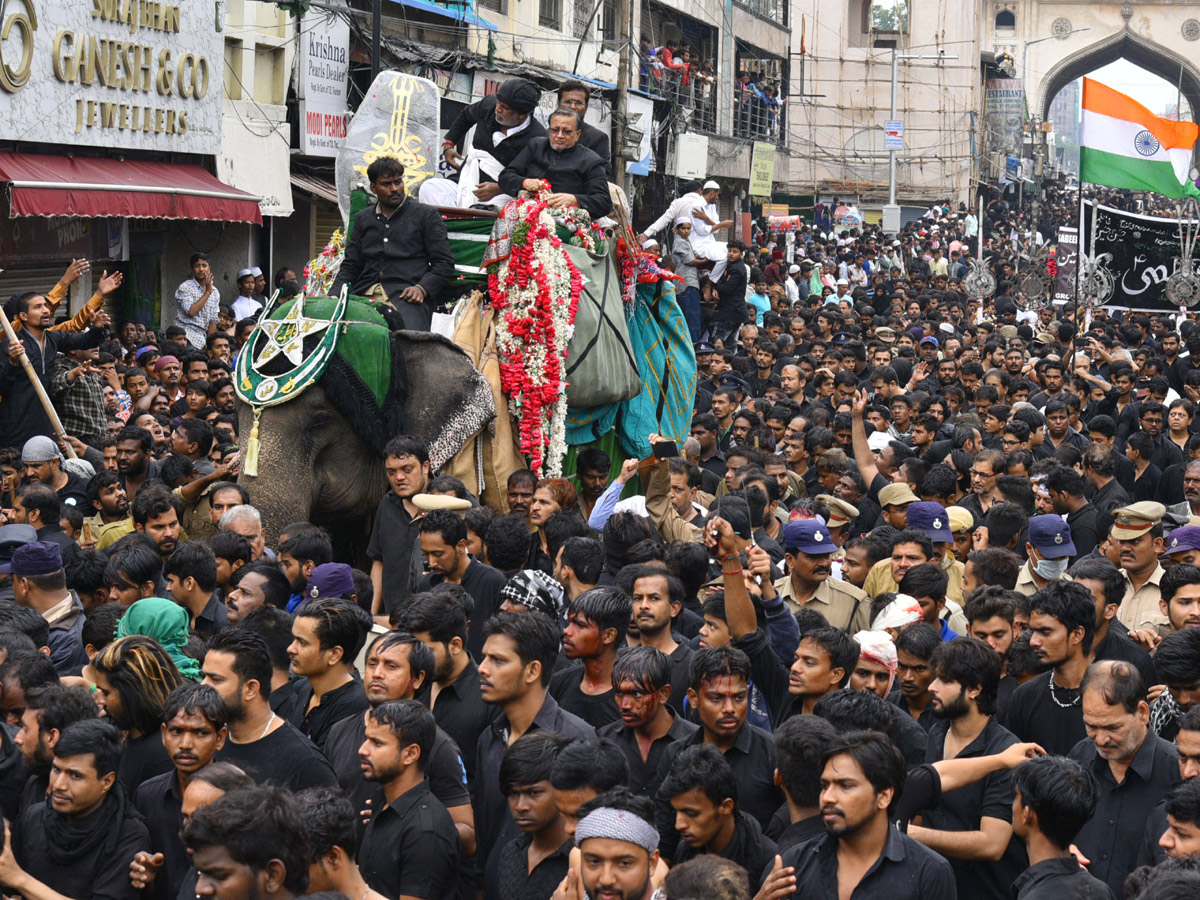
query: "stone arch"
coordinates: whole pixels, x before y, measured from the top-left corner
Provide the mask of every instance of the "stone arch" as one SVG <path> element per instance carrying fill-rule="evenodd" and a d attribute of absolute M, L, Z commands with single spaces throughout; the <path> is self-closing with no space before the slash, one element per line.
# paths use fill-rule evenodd
<path fill-rule="evenodd" d="M 1158 44 L 1127 29 L 1124 29 L 1061 60 L 1046 74 L 1038 88 L 1036 108 L 1042 121 L 1048 118 L 1050 106 L 1055 96 L 1071 81 L 1122 57 L 1172 84 L 1180 84 L 1182 93 L 1187 99 L 1195 115 L 1200 111 L 1200 70 L 1187 59 Z"/>

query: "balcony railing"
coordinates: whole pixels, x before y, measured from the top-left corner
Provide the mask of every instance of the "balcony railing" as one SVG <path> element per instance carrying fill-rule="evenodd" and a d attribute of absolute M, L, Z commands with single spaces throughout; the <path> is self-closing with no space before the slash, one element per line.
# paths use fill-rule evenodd
<path fill-rule="evenodd" d="M 784 145 L 787 131 L 784 116 L 784 105 L 776 99 L 751 90 L 743 89 L 740 83 L 734 85 L 732 97 L 734 105 L 731 128 L 723 116 L 718 115 L 716 107 L 716 81 L 701 74 L 692 74 L 685 84 L 681 70 L 661 68 L 652 70 L 653 74 L 642 78 L 641 86 L 643 90 L 660 96 L 676 105 L 687 124 L 686 130 L 751 140 L 761 140 Z"/>

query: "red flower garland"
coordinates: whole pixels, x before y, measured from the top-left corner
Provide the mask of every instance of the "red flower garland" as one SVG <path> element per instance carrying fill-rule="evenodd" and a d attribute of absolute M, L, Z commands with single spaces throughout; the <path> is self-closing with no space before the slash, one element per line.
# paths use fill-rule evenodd
<path fill-rule="evenodd" d="M 565 337 L 558 334 L 554 319 L 555 301 L 544 266 L 536 254 L 538 242 L 546 241 L 561 254 L 571 278 L 567 324 L 574 325 L 582 286 L 582 276 L 565 251 L 554 229 L 541 222 L 541 215 L 549 207 L 543 196 L 550 189 L 544 180 L 537 199 L 513 201 L 523 204 L 522 219 L 527 231 L 522 241 L 514 234 L 510 254 L 503 269 L 503 278 L 495 269 L 488 274 L 492 308 L 501 310 L 508 332 L 523 345 L 546 347 L 544 372 L 529 372 L 526 354 L 513 347 L 499 365 L 502 390 L 520 407 L 519 428 L 521 452 L 530 458 L 531 469 L 541 477 L 551 435 L 547 430 L 566 389 L 561 375 L 570 329 Z M 527 289 L 531 282 L 537 285 L 534 303 L 515 307 L 510 294 L 512 288 Z M 551 467 L 557 471 L 558 463 L 552 460 Z"/>

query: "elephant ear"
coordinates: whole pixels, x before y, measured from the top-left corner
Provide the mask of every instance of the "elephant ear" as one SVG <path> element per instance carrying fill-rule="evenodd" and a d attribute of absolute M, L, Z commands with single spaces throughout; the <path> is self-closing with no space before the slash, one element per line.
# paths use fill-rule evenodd
<path fill-rule="evenodd" d="M 333 407 L 345 417 L 358 436 L 382 458 L 387 441 L 393 436 L 407 432 L 404 405 L 408 395 L 407 375 L 403 359 L 392 342 L 391 379 L 382 405 L 378 403 L 375 392 L 341 354 L 334 355 L 320 381 Z"/>

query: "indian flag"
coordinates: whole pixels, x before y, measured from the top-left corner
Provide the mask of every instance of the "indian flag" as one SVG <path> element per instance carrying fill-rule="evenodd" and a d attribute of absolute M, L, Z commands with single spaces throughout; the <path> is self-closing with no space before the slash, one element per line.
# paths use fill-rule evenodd
<path fill-rule="evenodd" d="M 1195 123 L 1174 121 L 1156 116 L 1139 103 L 1095 80 L 1083 78 L 1083 87 L 1080 147 L 1080 181 L 1117 188 L 1153 191 L 1172 198 L 1200 197 L 1200 191 L 1188 177 L 1193 149 L 1200 131 Z"/>

